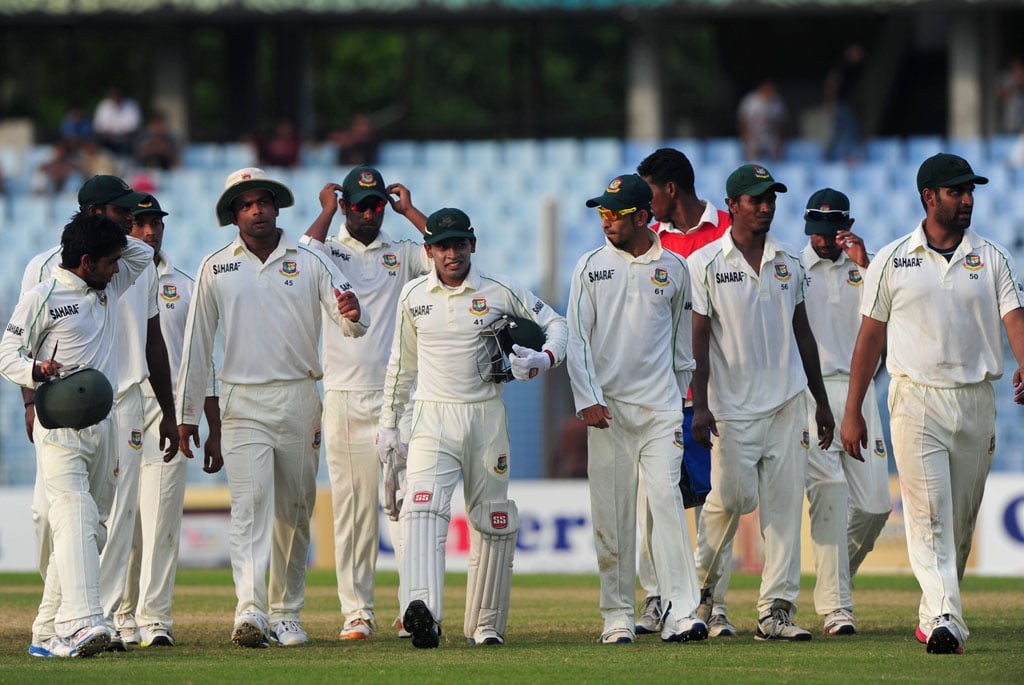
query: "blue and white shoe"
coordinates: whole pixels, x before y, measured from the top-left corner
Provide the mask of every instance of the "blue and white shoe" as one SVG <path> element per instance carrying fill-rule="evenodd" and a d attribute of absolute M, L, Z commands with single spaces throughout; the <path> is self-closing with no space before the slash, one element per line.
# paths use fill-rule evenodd
<path fill-rule="evenodd" d="M 70 656 L 70 654 L 63 654 L 60 652 L 69 652 L 70 648 L 63 644 L 60 638 L 52 636 L 44 640 L 42 639 L 33 641 L 28 650 L 29 655 L 36 657 L 53 657 Z"/>
<path fill-rule="evenodd" d="M 663 621 L 662 609 L 660 596 L 650 596 L 646 598 L 644 608 L 640 615 L 635 622 L 635 634 L 646 634 L 657 633 L 662 629 Z"/>
<path fill-rule="evenodd" d="M 107 650 L 111 642 L 111 634 L 105 625 L 82 628 L 66 641 L 71 645 L 69 657 L 89 657 Z"/>

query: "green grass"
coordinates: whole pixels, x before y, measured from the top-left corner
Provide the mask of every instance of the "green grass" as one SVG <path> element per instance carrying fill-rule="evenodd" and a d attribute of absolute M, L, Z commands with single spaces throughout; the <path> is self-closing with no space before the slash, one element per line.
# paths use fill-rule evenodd
<path fill-rule="evenodd" d="M 595 642 L 601 630 L 596 576 L 520 575 L 514 577 L 513 604 L 505 648 L 483 648 L 464 645 L 461 628 L 466 576 L 449 573 L 445 609 L 445 632 L 439 650 L 414 650 L 408 640 L 398 640 L 393 629 L 383 628 L 368 642 L 344 643 L 335 639 L 341 620 L 332 572 L 310 572 L 303 622 L 313 641 L 308 647 L 247 650 L 234 647 L 228 640 L 233 616 L 234 598 L 228 571 L 180 571 L 175 603 L 177 647 L 153 648 L 80 660 L 36 659 L 27 655 L 32 620 L 42 587 L 35 574 L 0 574 L 0 683 L 247 683 L 254 682 L 299 684 L 348 682 L 441 683 L 577 682 L 584 683 L 788 683 L 933 682 L 1024 683 L 1024 579 L 968 578 L 964 581 L 964 602 L 972 633 L 965 656 L 929 656 L 913 636 L 919 593 L 915 580 L 908 576 L 865 576 L 857 578 L 854 590 L 859 635 L 831 639 L 820 636 L 820 619 L 810 610 L 813 580 L 806 577 L 801 595 L 803 603 L 797 622 L 816 633 L 811 643 L 761 643 L 753 640 L 758 577 L 734 574 L 730 591 L 730 617 L 742 633 L 738 638 L 683 644 L 662 644 L 657 636 L 644 636 L 634 645 L 604 646 Z M 382 624 L 397 613 L 396 574 L 380 573 L 378 581 L 378 617 Z"/>

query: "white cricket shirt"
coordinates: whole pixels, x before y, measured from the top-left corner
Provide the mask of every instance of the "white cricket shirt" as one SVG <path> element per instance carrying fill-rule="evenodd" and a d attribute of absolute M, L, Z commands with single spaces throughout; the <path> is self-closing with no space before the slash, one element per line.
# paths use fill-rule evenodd
<path fill-rule="evenodd" d="M 1005 248 L 968 230 L 949 261 L 928 247 L 922 223 L 907 235 L 885 246 L 867 269 L 862 314 L 887 324 L 887 370 L 893 378 L 902 377 L 926 386 L 952 388 L 999 378 L 1003 372 L 1002 319 L 1007 313 L 1024 305 L 1024 291 L 1014 261 Z"/>
<path fill-rule="evenodd" d="M 792 321 L 796 306 L 804 300 L 804 272 L 799 257 L 768 233 L 759 270 L 754 271 L 733 243 L 731 227 L 720 239 L 700 249 L 688 258 L 692 283 L 693 311 L 711 318 L 709 353 L 710 374 L 708 392 L 709 408 L 717 419 L 749 419 L 768 416 L 806 388 L 806 380 L 793 329 Z"/>
<path fill-rule="evenodd" d="M 819 257 L 808 242 L 800 255 L 806 271 L 805 308 L 817 344 L 822 376 L 827 377 L 839 374 L 849 375 L 852 356 L 861 321 L 860 307 L 864 288 L 863 269 L 843 251 L 835 262 Z"/>

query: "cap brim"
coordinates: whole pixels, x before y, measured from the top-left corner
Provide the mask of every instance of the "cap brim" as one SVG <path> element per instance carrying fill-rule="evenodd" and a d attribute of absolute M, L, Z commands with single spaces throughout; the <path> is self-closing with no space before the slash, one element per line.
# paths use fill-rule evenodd
<path fill-rule="evenodd" d="M 788 192 L 788 188 L 784 184 L 774 181 L 765 181 L 750 186 L 742 191 L 740 193 L 754 197 L 761 195 L 766 192 L 774 190 L 774 191 L 783 193 Z"/>
<path fill-rule="evenodd" d="M 290 189 L 281 183 L 265 179 L 252 179 L 254 180 L 243 181 L 225 190 L 218 200 L 216 207 L 217 216 L 221 226 L 226 226 L 232 223 L 230 215 L 230 206 L 234 199 L 249 190 L 262 189 L 268 190 L 274 194 L 279 208 L 294 206 L 294 197 Z"/>
<path fill-rule="evenodd" d="M 374 188 L 370 188 L 362 189 L 362 188 L 352 192 L 350 196 L 345 197 L 345 200 L 348 204 L 353 205 L 358 204 L 368 197 L 374 197 L 388 201 L 388 196 L 384 192 Z"/>
<path fill-rule="evenodd" d="M 983 185 L 989 182 L 988 178 L 972 173 L 968 173 L 942 182 L 940 187 L 953 187 L 967 183 L 974 183 L 979 185 Z"/>
<path fill-rule="evenodd" d="M 162 210 L 158 210 L 150 208 L 146 209 L 136 209 L 132 211 L 132 216 L 139 216 L 147 214 L 158 214 L 161 216 L 167 216 L 168 212 Z"/>
<path fill-rule="evenodd" d="M 111 204 L 123 208 L 131 209 L 144 200 L 150 197 L 150 193 L 130 192 L 126 194 L 110 200 L 107 204 Z"/>
<path fill-rule="evenodd" d="M 603 196 L 595 198 L 592 198 L 586 201 L 586 207 L 603 207 L 612 210 L 620 210 L 630 208 L 634 206 L 614 197 Z"/>
<path fill-rule="evenodd" d="M 805 221 L 805 235 L 829 235 L 833 236 L 846 227 L 842 225 L 838 225 L 834 223 L 827 222 Z"/>
<path fill-rule="evenodd" d="M 461 237 L 470 238 L 476 238 L 475 233 L 469 231 L 457 230 L 451 230 L 432 236 L 424 236 L 424 244 L 430 245 L 438 243 L 451 238 L 457 238 Z"/>

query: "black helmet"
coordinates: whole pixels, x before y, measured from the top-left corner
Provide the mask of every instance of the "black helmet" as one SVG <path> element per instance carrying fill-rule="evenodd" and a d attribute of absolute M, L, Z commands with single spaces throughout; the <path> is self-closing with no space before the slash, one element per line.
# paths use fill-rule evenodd
<path fill-rule="evenodd" d="M 512 353 L 513 344 L 541 351 L 546 340 L 546 335 L 539 325 L 530 319 L 507 315 L 504 315 L 481 331 L 478 353 L 478 369 L 482 379 L 488 382 L 505 382 L 513 379 L 508 355 Z"/>
<path fill-rule="evenodd" d="M 60 374 L 41 384 L 36 388 L 35 399 L 36 415 L 41 425 L 47 429 L 62 428 L 70 428 L 78 430 L 91 426 L 103 420 L 110 412 L 113 402 L 113 388 L 102 372 L 92 368 L 79 366 L 62 369 Z"/>

